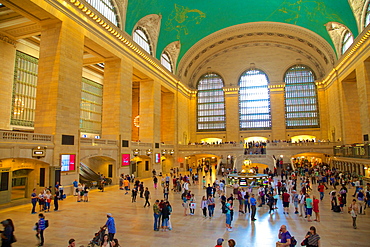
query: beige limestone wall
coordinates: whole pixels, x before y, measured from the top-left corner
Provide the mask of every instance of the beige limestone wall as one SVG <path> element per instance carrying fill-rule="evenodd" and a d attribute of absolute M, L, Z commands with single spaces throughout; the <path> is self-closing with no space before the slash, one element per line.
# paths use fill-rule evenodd
<path fill-rule="evenodd" d="M 131 140 L 132 104 L 132 70 L 133 70 L 131 62 L 127 59 L 123 58 L 116 58 L 105 61 L 104 77 L 103 100 L 102 127 L 102 138 L 107 139 L 112 139 L 116 140 L 121 138 L 123 140 Z"/>
<path fill-rule="evenodd" d="M 140 84 L 140 129 L 139 138 L 141 142 L 156 143 L 160 143 L 161 131 L 161 86 L 159 82 L 153 81 L 141 81 Z"/>
<path fill-rule="evenodd" d="M 342 114 L 340 104 L 340 99 L 339 86 L 337 82 L 335 82 L 326 90 L 327 100 L 327 112 L 328 125 L 330 140 L 334 141 L 343 140 L 342 129 Z"/>
<path fill-rule="evenodd" d="M 43 26 L 41 34 L 40 53 L 38 77 L 38 84 L 36 102 L 35 129 L 36 133 L 50 134 L 54 135 L 55 148 L 52 165 L 60 166 L 60 154 L 65 153 L 77 154 L 77 161 L 79 160 L 78 153 L 79 128 L 80 116 L 81 88 L 81 83 L 83 59 L 84 39 L 83 31 L 74 23 L 67 20 L 66 21 Z M 74 136 L 74 145 L 61 145 L 62 135 L 70 135 Z"/>
<path fill-rule="evenodd" d="M 176 108 L 177 113 L 176 122 L 177 130 L 176 128 L 177 136 L 177 143 L 181 145 L 187 144 L 191 139 L 192 137 L 191 133 L 195 134 L 195 130 L 196 122 L 193 116 L 195 116 L 193 114 L 196 108 L 195 107 L 193 100 L 189 100 L 189 98 L 179 93 L 178 92 L 176 96 L 177 98 L 177 103 L 176 101 L 177 110 Z"/>
<path fill-rule="evenodd" d="M 189 128 L 189 135 L 188 142 L 194 142 L 198 141 L 197 132 L 197 99 L 196 94 L 192 94 L 190 99 L 189 106 L 189 120 L 190 120 L 188 124 Z M 188 144 L 186 143 L 181 143 L 184 144 Z"/>
<path fill-rule="evenodd" d="M 225 93 L 225 102 L 226 124 L 226 136 L 222 138 L 224 143 L 225 142 L 234 141 L 238 141 L 240 140 L 239 133 L 239 101 L 238 92 L 236 91 L 232 93 Z"/>
<path fill-rule="evenodd" d="M 342 114 L 343 122 L 342 120 L 343 128 L 343 140 L 347 143 L 356 143 L 362 141 L 361 131 L 360 116 L 360 112 L 358 94 L 356 82 L 348 81 L 342 81 L 340 85 L 342 97 L 342 102 L 341 106 Z"/>
<path fill-rule="evenodd" d="M 358 93 L 359 107 L 360 118 L 361 128 L 361 134 L 363 135 L 368 134 L 369 136 L 370 132 L 370 63 L 369 61 L 365 61 L 356 68 L 357 89 Z"/>
<path fill-rule="evenodd" d="M 163 92 L 162 90 L 161 99 L 161 142 L 163 142 L 166 144 L 174 144 L 175 142 L 175 106 L 176 108 L 175 101 L 175 94 L 171 92 Z"/>
<path fill-rule="evenodd" d="M 286 123 L 285 122 L 285 107 L 284 88 L 278 88 L 276 89 L 270 89 L 270 96 L 271 118 L 272 124 L 271 131 L 271 135 L 272 136 L 267 139 L 274 140 L 284 140 L 288 139 L 286 132 L 287 132 L 285 128 Z"/>
<path fill-rule="evenodd" d="M 11 111 L 12 103 L 12 96 L 14 76 L 14 70 L 15 54 L 16 48 L 11 44 L 7 42 L 0 40 L 0 61 L 2 61 L 0 68 L 0 97 L 2 101 L 0 105 L 0 129 L 9 130 L 10 128 Z"/>

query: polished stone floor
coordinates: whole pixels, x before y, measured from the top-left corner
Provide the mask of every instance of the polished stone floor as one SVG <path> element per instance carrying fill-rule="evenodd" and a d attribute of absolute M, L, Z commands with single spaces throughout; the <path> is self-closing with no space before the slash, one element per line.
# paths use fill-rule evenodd
<path fill-rule="evenodd" d="M 358 229 L 353 229 L 351 216 L 347 213 L 342 214 L 331 212 L 329 204 L 329 190 L 325 194 L 325 199 L 320 203 L 321 217 L 321 222 L 309 222 L 305 219 L 295 215 L 291 207 L 289 215 L 284 215 L 282 210 L 281 201 L 277 202 L 279 208 L 275 214 L 269 216 L 267 206 L 257 209 L 257 221 L 251 222 L 248 216 L 236 213 L 233 222 L 234 231 L 230 232 L 225 230 L 225 217 L 220 211 L 220 204 L 217 202 L 214 219 L 203 218 L 199 207 L 201 198 L 205 192 L 200 185 L 193 185 L 189 188 L 196 194 L 197 208 L 194 216 L 184 216 L 179 194 L 170 193 L 169 199 L 173 207 L 171 218 L 173 230 L 168 232 L 153 232 L 153 219 L 152 208 L 143 208 L 144 199 L 138 198 L 137 203 L 131 203 L 131 195 L 124 195 L 124 191 L 118 190 L 118 186 L 107 187 L 104 193 L 94 190 L 89 193 L 90 202 L 76 202 L 76 197 L 70 196 L 65 200 L 60 202 L 60 211 L 46 213 L 46 219 L 50 221 L 50 226 L 45 232 L 45 247 L 62 247 L 68 245 L 68 239 L 75 238 L 78 246 L 82 245 L 86 246 L 106 220 L 106 213 L 112 213 L 116 223 L 117 232 L 116 237 L 120 242 L 121 246 L 130 246 L 143 247 L 176 246 L 180 247 L 184 246 L 215 246 L 218 238 L 228 239 L 233 238 L 239 246 L 274 247 L 279 227 L 283 224 L 287 225 L 288 229 L 299 241 L 298 245 L 311 225 L 315 225 L 321 238 L 322 247 L 333 246 L 370 246 L 369 238 L 370 230 L 370 214 L 358 216 Z M 37 214 L 31 215 L 31 204 L 27 204 L 0 209 L 0 220 L 11 218 L 15 224 L 15 235 L 19 241 L 12 246 L 35 246 L 37 242 L 35 233 L 32 229 L 34 224 L 37 220 Z M 154 190 L 151 179 L 144 179 L 144 185 L 149 187 L 152 194 L 150 202 L 163 197 L 161 190 Z M 315 187 L 312 193 L 318 194 Z M 223 246 L 227 246 L 226 240 Z M 228 193 L 232 191 L 228 188 Z"/>

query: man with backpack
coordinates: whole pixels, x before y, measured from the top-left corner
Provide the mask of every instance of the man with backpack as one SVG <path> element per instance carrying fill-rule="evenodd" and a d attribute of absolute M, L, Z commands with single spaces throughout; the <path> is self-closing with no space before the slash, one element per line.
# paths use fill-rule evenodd
<path fill-rule="evenodd" d="M 286 225 L 282 225 L 280 228 L 278 235 L 278 239 L 279 237 L 280 241 L 276 242 L 276 246 L 279 247 L 292 247 L 296 245 L 297 243 L 297 241 L 291 235 L 287 230 Z"/>

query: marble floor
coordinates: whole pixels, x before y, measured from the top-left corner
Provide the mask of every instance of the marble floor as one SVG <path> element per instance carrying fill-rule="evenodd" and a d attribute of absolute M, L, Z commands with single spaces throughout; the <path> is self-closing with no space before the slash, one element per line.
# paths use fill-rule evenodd
<path fill-rule="evenodd" d="M 190 190 L 195 193 L 198 204 L 194 216 L 184 216 L 179 194 L 170 193 L 169 199 L 173 207 L 171 218 L 173 230 L 168 232 L 153 231 L 153 219 L 152 208 L 143 208 L 144 199 L 138 198 L 137 203 L 131 203 L 131 195 L 124 195 L 124 191 L 119 190 L 117 186 L 107 187 L 104 193 L 94 190 L 89 193 L 90 202 L 76 202 L 76 197 L 68 196 L 66 200 L 60 202 L 60 211 L 46 213 L 46 219 L 50 221 L 50 226 L 45 232 L 45 247 L 60 247 L 67 246 L 70 238 L 76 239 L 76 246 L 87 245 L 99 228 L 105 224 L 106 218 L 106 213 L 111 213 L 115 219 L 117 231 L 116 236 L 120 242 L 121 246 L 130 246 L 143 247 L 176 246 L 180 247 L 184 246 L 215 246 L 217 238 L 234 239 L 238 246 L 274 247 L 277 240 L 277 235 L 280 225 L 285 224 L 290 232 L 297 238 L 299 244 L 311 225 L 316 226 L 318 233 L 321 237 L 321 247 L 357 246 L 361 247 L 370 246 L 369 238 L 370 230 L 370 213 L 363 215 L 359 215 L 357 221 L 358 229 L 353 229 L 351 216 L 347 213 L 342 214 L 331 212 L 328 191 L 325 194 L 325 198 L 320 204 L 321 222 L 309 222 L 305 219 L 294 214 L 292 206 L 289 215 L 283 214 L 281 201 L 277 202 L 279 209 L 273 214 L 269 216 L 267 206 L 257 209 L 257 221 L 251 222 L 248 214 L 244 215 L 236 213 L 232 224 L 234 229 L 231 233 L 225 230 L 225 217 L 220 210 L 220 204 L 217 202 L 214 219 L 203 218 L 199 207 L 201 198 L 206 193 L 199 185 L 191 185 Z M 0 208 L 0 220 L 11 218 L 15 224 L 15 235 L 19 241 L 12 246 L 35 246 L 37 242 L 35 233 L 32 229 L 38 218 L 36 214 L 30 214 L 31 204 Z M 144 179 L 144 185 L 149 186 L 151 193 L 151 203 L 163 197 L 161 190 L 154 190 L 151 179 Z M 312 194 L 319 194 L 314 187 Z M 223 246 L 227 246 L 226 240 Z M 228 188 L 228 193 L 232 191 Z"/>

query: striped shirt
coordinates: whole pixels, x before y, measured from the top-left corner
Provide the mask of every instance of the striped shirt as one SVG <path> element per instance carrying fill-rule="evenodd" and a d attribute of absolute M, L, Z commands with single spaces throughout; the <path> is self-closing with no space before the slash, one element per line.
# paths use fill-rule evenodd
<path fill-rule="evenodd" d="M 308 239 L 308 245 L 313 246 L 318 246 L 318 241 L 320 240 L 320 236 L 317 234 L 313 235 L 311 235 Z"/>

